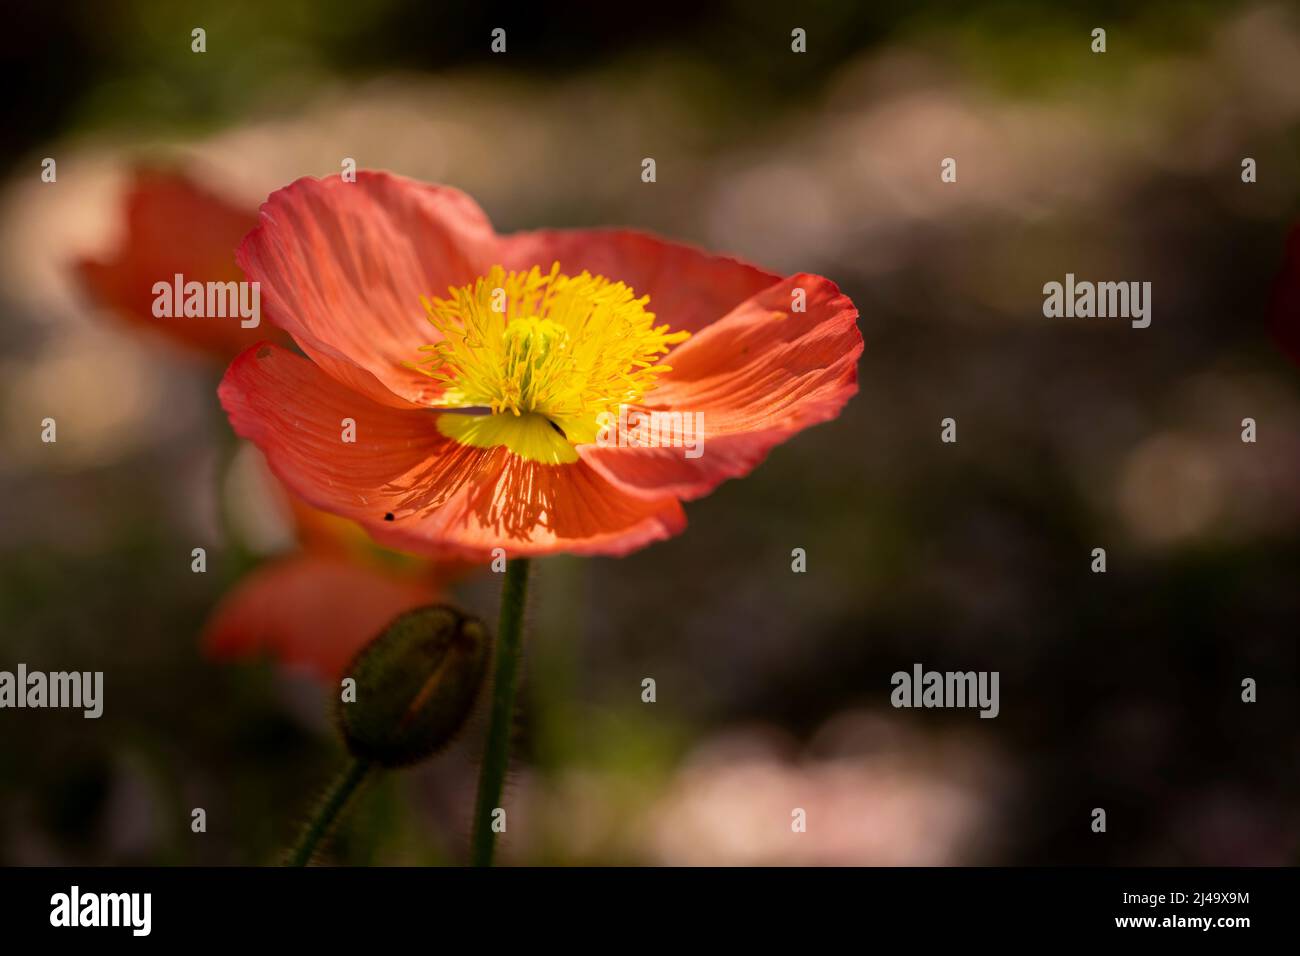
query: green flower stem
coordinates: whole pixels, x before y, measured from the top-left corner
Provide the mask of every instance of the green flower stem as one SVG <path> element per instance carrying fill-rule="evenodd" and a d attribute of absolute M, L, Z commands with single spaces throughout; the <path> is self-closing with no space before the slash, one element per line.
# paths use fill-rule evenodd
<path fill-rule="evenodd" d="M 367 761 L 353 759 L 331 785 L 313 818 L 306 826 L 289 858 L 287 865 L 300 867 L 307 865 L 320 842 L 330 830 L 347 803 L 367 776 L 374 765 Z"/>
<path fill-rule="evenodd" d="M 509 747 L 519 662 L 521 657 L 522 631 L 529 570 L 529 559 L 516 558 L 509 561 L 503 586 L 499 627 L 495 655 L 496 659 L 487 739 L 480 773 L 471 847 L 471 863 L 475 866 L 491 866 L 496 836 L 492 828 L 492 812 L 499 806 L 509 758 Z"/>

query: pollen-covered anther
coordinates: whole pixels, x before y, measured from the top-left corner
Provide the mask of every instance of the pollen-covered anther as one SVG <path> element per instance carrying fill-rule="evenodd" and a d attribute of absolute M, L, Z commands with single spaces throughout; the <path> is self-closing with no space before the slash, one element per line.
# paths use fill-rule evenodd
<path fill-rule="evenodd" d="M 429 355 L 412 366 L 444 386 L 435 408 L 488 410 L 488 415 L 441 415 L 438 428 L 460 442 L 485 448 L 503 444 L 524 457 L 552 464 L 577 460 L 573 445 L 595 441 L 602 412 L 616 413 L 619 405 L 639 402 L 669 368 L 658 359 L 690 334 L 670 331 L 667 325 L 656 326 L 647 295 L 638 298 L 629 286 L 585 271 L 576 276 L 564 275 L 556 262 L 549 271 L 509 272 L 497 265 L 471 285 L 451 289 L 449 298 L 422 299 L 430 321 L 443 338 L 420 349 Z"/>

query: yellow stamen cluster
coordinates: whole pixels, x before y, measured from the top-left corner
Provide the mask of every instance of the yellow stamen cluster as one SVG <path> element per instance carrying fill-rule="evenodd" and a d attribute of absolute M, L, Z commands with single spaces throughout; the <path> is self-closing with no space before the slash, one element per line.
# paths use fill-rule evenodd
<path fill-rule="evenodd" d="M 422 299 L 430 321 L 441 334 L 441 340 L 420 349 L 429 355 L 412 366 L 444 385 L 437 407 L 486 410 L 498 421 L 447 425 L 474 443 L 517 444 L 511 438 L 516 431 L 527 457 L 548 458 L 535 452 L 537 424 L 543 419 L 571 445 L 595 440 L 600 412 L 616 413 L 618 405 L 638 402 L 668 368 L 658 358 L 690 335 L 654 324 L 655 315 L 647 310 L 648 296 L 637 297 L 627 285 L 587 273 L 565 276 L 556 262 L 549 271 L 507 272 L 497 265 L 471 285 L 451 289 L 449 298 Z M 533 420 L 513 426 L 502 416 Z M 561 450 L 556 460 L 568 458 Z"/>

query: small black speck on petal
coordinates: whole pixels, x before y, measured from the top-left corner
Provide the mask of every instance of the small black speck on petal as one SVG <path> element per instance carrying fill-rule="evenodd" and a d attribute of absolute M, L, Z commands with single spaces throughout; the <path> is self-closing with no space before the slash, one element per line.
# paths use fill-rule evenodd
<path fill-rule="evenodd" d="M 384 514 L 384 521 L 391 522 L 395 520 L 394 514 L 390 512 Z"/>

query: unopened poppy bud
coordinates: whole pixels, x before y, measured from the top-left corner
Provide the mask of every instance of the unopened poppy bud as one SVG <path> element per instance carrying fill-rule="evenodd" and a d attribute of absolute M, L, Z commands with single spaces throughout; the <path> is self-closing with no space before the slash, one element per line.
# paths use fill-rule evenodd
<path fill-rule="evenodd" d="M 483 680 L 489 656 L 489 637 L 484 624 L 452 607 L 443 605 L 415 609 L 401 615 L 355 657 L 347 674 L 355 680 L 355 700 L 337 704 L 337 723 L 353 756 L 387 767 L 405 766 L 428 757 L 450 741 L 466 721 Z"/>

